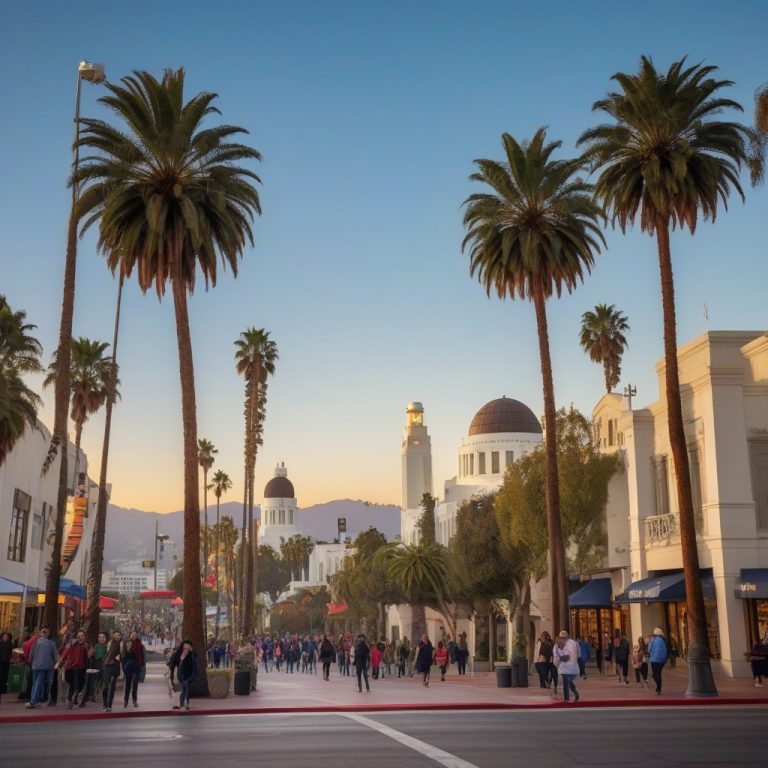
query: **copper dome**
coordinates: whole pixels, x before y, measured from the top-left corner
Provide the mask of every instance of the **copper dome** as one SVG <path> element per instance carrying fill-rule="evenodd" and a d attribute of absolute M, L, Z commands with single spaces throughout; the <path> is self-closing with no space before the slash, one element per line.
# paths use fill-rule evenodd
<path fill-rule="evenodd" d="M 502 397 L 486 404 L 477 412 L 472 421 L 469 430 L 469 436 L 481 434 L 504 433 L 530 433 L 541 434 L 543 430 L 538 420 L 534 414 L 525 404 L 513 399 Z"/>
<path fill-rule="evenodd" d="M 268 499 L 278 498 L 291 499 L 295 497 L 294 486 L 288 478 L 283 476 L 274 476 L 267 484 L 264 489 L 263 498 Z"/>

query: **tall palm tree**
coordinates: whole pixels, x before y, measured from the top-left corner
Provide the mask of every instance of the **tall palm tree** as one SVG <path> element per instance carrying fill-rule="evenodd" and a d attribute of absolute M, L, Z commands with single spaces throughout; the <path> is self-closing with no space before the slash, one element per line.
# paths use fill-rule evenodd
<path fill-rule="evenodd" d="M 197 442 L 198 446 L 198 462 L 203 471 L 204 477 L 203 487 L 204 491 L 204 525 L 207 530 L 208 526 L 207 505 L 207 493 L 209 488 L 208 481 L 208 472 L 212 467 L 215 461 L 215 455 L 218 451 L 212 442 L 204 438 L 199 438 Z M 208 554 L 207 540 L 204 539 L 203 553 L 204 569 L 207 567 L 208 558 Z"/>
<path fill-rule="evenodd" d="M 503 162 L 481 159 L 474 161 L 479 169 L 469 178 L 490 187 L 490 192 L 472 194 L 465 202 L 464 225 L 468 229 L 461 248 L 470 247 L 470 275 L 477 275 L 489 296 L 493 289 L 500 299 L 528 299 L 534 303 L 537 324 L 544 399 L 546 472 L 546 499 L 549 546 L 552 617 L 560 629 L 569 627 L 568 587 L 560 511 L 555 430 L 556 411 L 545 302 L 555 293 L 559 298 L 563 289 L 571 292 L 590 269 L 604 239 L 598 224 L 604 214 L 592 198 L 592 187 L 577 175 L 583 166 L 581 160 L 553 160 L 552 155 L 562 142 L 546 142 L 546 129 L 540 128 L 530 142 L 519 143 L 509 134 L 503 134 L 502 141 L 506 157 Z"/>
<path fill-rule="evenodd" d="M 206 487 L 213 490 L 215 496 L 217 501 L 216 522 L 216 542 L 215 563 L 217 606 L 215 626 L 215 635 L 218 640 L 219 637 L 219 631 L 221 607 L 220 594 L 220 581 L 219 576 L 221 544 L 220 500 L 222 495 L 229 491 L 232 487 L 232 482 L 228 474 L 221 470 L 217 470 L 213 475 L 211 485 Z"/>
<path fill-rule="evenodd" d="M 251 222 L 261 212 L 255 174 L 237 163 L 261 159 L 257 151 L 231 139 L 245 130 L 231 125 L 203 127 L 204 119 L 216 113 L 214 93 L 203 92 L 184 102 L 184 70 L 167 71 L 161 80 L 143 71 L 106 86 L 110 93 L 99 100 L 115 114 L 122 126 L 117 128 L 101 120 L 83 119 L 79 146 L 92 152 L 81 162 L 75 181 L 84 184 L 75 212 L 86 230 L 98 221 L 99 231 L 98 246 L 113 272 L 122 271 L 129 278 L 136 269 L 139 286 L 144 293 L 153 286 L 161 298 L 170 284 L 174 308 L 179 354 L 184 454 L 184 620 L 182 633 L 198 647 L 204 647 L 205 637 L 200 570 L 200 535 L 196 405 L 193 361 L 186 293 L 193 291 L 198 269 L 207 285 L 216 283 L 218 259 L 235 274 L 246 244 L 253 241 Z M 199 677 L 201 691 L 208 692 L 204 667 Z"/>
<path fill-rule="evenodd" d="M 112 346 L 110 393 L 106 400 L 105 409 L 105 419 L 99 480 L 99 486 L 87 581 L 87 604 L 83 622 L 90 644 L 95 644 L 98 638 L 100 611 L 99 601 L 101 590 L 103 570 L 103 559 L 106 529 L 107 507 L 107 478 L 113 404 L 116 398 L 117 386 L 117 366 L 116 357 L 120 318 L 122 295 L 125 275 L 121 272 L 118 279 L 118 287 Z"/>
<path fill-rule="evenodd" d="M 0 295 L 0 467 L 4 462 L 7 456 L 28 428 L 36 423 L 37 408 L 40 400 L 36 393 L 27 387 L 22 378 L 25 374 L 41 372 L 42 368 L 39 358 L 42 353 L 42 348 L 38 340 L 30 334 L 37 326 L 26 322 L 26 313 L 22 311 L 13 311 L 4 296 Z"/>
<path fill-rule="evenodd" d="M 606 390 L 609 394 L 620 381 L 622 357 L 628 343 L 625 334 L 630 330 L 628 320 L 622 312 L 615 309 L 615 305 L 597 304 L 594 309 L 586 312 L 582 316 L 580 335 L 580 344 L 592 361 L 603 365 Z"/>
<path fill-rule="evenodd" d="M 755 93 L 754 128 L 750 133 L 750 149 L 748 157 L 752 183 L 755 187 L 763 182 L 765 171 L 765 153 L 768 146 L 768 84 L 762 84 Z"/>
<path fill-rule="evenodd" d="M 244 457 L 245 471 L 242 541 L 243 571 L 241 601 L 243 608 L 243 633 L 250 635 L 253 629 L 253 603 L 256 594 L 254 580 L 257 542 L 253 534 L 253 520 L 255 469 L 258 446 L 262 444 L 263 427 L 266 411 L 268 376 L 273 375 L 278 357 L 277 345 L 270 337 L 270 333 L 263 328 L 257 329 L 252 327 L 241 333 L 240 338 L 235 341 L 235 365 L 237 373 L 245 378 L 244 418 L 245 422 Z"/>
<path fill-rule="evenodd" d="M 91 340 L 83 336 L 72 340 L 70 360 L 71 417 L 75 424 L 75 463 L 73 473 L 72 488 L 76 488 L 81 437 L 85 422 L 105 404 L 110 393 L 113 373 L 113 359 L 111 354 L 106 354 L 109 344 L 105 342 Z M 58 360 L 58 350 L 56 350 L 43 383 L 44 388 L 56 383 L 59 369 Z M 115 398 L 120 396 L 116 388 L 120 380 L 115 380 L 113 394 Z"/>
<path fill-rule="evenodd" d="M 738 123 L 718 119 L 724 109 L 742 110 L 739 104 L 720 95 L 720 91 L 732 83 L 712 77 L 717 67 L 698 65 L 687 67 L 685 58 L 672 64 L 666 74 L 656 70 L 650 59 L 642 56 L 637 74 L 616 73 L 613 77 L 620 89 L 593 104 L 593 110 L 605 114 L 611 121 L 584 132 L 578 143 L 587 147 L 587 156 L 598 175 L 595 192 L 624 232 L 639 213 L 641 230 L 656 236 L 660 269 L 664 332 L 665 378 L 669 436 L 676 480 L 689 622 L 689 694 L 717 694 L 711 670 L 707 626 L 699 567 L 689 465 L 683 421 L 677 355 L 674 285 L 670 246 L 670 228 L 687 228 L 694 233 L 699 216 L 715 221 L 719 201 L 726 207 L 731 190 L 744 198 L 738 177 L 741 164 L 747 161 L 748 129 Z"/>

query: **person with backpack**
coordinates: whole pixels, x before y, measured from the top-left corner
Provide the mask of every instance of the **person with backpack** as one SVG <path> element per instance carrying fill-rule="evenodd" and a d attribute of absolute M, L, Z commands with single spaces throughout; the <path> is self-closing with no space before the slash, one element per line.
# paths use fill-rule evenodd
<path fill-rule="evenodd" d="M 652 672 L 652 676 L 656 684 L 656 694 L 660 695 L 662 691 L 662 672 L 668 657 L 668 652 L 667 643 L 662 627 L 656 626 L 653 631 L 653 635 L 648 645 L 648 654 Z"/>
<path fill-rule="evenodd" d="M 189 640 L 183 641 L 176 671 L 178 680 L 180 685 L 180 695 L 179 706 L 174 706 L 174 709 L 182 709 L 189 710 L 189 688 L 196 678 L 198 661 L 197 656 L 193 649 L 193 643 Z"/>

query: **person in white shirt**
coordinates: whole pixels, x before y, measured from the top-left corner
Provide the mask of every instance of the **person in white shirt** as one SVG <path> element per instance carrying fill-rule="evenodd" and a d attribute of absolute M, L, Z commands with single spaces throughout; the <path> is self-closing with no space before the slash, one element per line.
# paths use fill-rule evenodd
<path fill-rule="evenodd" d="M 569 635 L 568 631 L 562 630 L 559 634 L 554 651 L 555 660 L 562 683 L 563 699 L 568 703 L 570 691 L 574 693 L 574 701 L 578 702 L 580 697 L 574 682 L 579 673 L 578 660 L 580 652 L 579 646 Z"/>

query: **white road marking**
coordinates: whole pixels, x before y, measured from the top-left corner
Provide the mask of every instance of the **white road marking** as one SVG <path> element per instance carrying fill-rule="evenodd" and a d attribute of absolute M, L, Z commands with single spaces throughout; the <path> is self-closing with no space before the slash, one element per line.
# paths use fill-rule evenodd
<path fill-rule="evenodd" d="M 448 768 L 478 768 L 477 766 L 427 743 L 403 733 L 381 723 L 353 713 L 343 713 L 343 716 L 380 733 L 408 747 L 430 759 Z"/>

